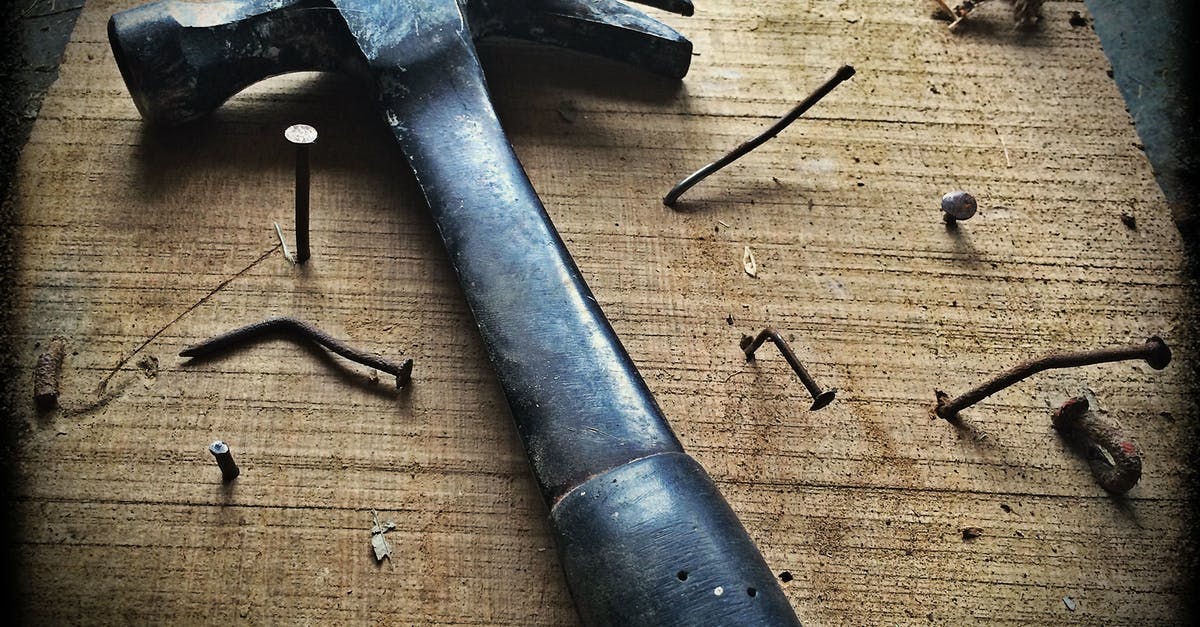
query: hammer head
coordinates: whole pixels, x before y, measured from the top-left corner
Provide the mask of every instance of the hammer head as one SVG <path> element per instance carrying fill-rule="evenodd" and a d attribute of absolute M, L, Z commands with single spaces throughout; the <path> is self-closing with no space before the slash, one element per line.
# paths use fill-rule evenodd
<path fill-rule="evenodd" d="M 689 68 L 692 46 L 682 35 L 658 21 L 615 0 L 221 0 L 202 3 L 162 0 L 113 15 L 108 24 L 109 41 L 125 82 L 140 112 L 148 121 L 168 125 L 186 122 L 206 115 L 242 89 L 264 78 L 294 71 L 341 71 L 357 74 L 435 59 L 445 37 L 466 35 L 476 39 L 493 36 L 523 39 L 569 48 L 618 60 L 673 78 L 682 78 Z M 637 0 L 645 4 L 684 15 L 693 14 L 691 0 Z"/>

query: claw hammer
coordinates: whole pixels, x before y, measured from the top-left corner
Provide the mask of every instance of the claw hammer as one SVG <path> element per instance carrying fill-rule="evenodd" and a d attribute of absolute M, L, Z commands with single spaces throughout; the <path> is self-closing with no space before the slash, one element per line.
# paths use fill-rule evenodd
<path fill-rule="evenodd" d="M 691 61 L 691 43 L 669 27 L 615 0 L 227 0 L 197 3 L 164 0 L 112 15 L 107 31 L 117 64 L 140 112 L 151 124 L 176 125 L 206 115 L 244 87 L 267 77 L 293 71 L 341 71 L 368 82 L 422 189 L 501 383 L 549 513 L 562 567 L 582 622 L 588 625 L 799 625 L 786 596 L 743 526 L 702 467 L 686 454 L 585 283 L 509 144 L 492 106 L 473 40 L 494 34 L 554 44 L 625 61 L 673 78 L 683 78 Z M 691 0 L 640 0 L 646 4 L 690 16 Z"/>

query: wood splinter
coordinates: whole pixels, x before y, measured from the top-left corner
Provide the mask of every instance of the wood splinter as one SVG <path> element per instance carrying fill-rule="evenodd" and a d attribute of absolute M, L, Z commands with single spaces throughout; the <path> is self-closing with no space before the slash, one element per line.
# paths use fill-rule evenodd
<path fill-rule="evenodd" d="M 49 341 L 47 349 L 39 355 L 34 371 L 34 400 L 39 410 L 50 410 L 57 406 L 60 389 L 62 367 L 66 352 L 66 339 L 61 336 L 54 336 Z"/>

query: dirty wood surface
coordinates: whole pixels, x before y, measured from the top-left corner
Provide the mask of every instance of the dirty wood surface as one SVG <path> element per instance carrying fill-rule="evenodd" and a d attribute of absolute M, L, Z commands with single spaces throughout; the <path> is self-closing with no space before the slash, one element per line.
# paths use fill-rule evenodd
<path fill-rule="evenodd" d="M 531 46 L 487 45 L 482 50 L 499 113 L 528 172 L 587 280 L 687 449 L 710 471 L 777 573 L 801 620 L 814 624 L 1160 624 L 1184 620 L 1186 581 L 1195 348 L 1182 247 L 1091 28 L 1068 22 L 1083 2 L 1047 2 L 1041 27 L 1026 36 L 1009 29 L 1006 4 L 985 3 L 955 35 L 918 0 L 856 2 L 702 2 L 695 18 L 664 17 L 697 45 L 692 72 L 678 85 L 615 64 Z M 54 334 L 68 339 L 59 409 L 20 415 L 16 516 L 24 617 L 44 623 L 318 623 L 577 625 L 539 498 L 474 324 L 416 187 L 366 95 L 346 79 L 308 75 L 274 78 L 236 97 L 211 118 L 183 130 L 147 130 L 127 94 L 105 40 L 106 17 L 136 1 L 90 0 L 21 161 L 17 343 L 30 370 L 9 384 L 30 400 L 35 358 Z M 960 428 L 929 417 L 935 389 L 959 392 L 1019 360 L 1054 350 L 1138 343 L 1154 333 L 1171 343 L 1177 360 L 1163 372 L 1126 362 L 1041 374 L 966 411 Z M 1123 500 L 1107 496 L 1049 426 L 1051 410 L 1086 389 L 1144 448 L 1144 477 Z M 411 389 L 397 394 L 385 376 L 279 339 L 194 365 L 175 355 L 199 339 L 272 315 L 301 317 L 366 350 L 417 361 Z M 672 183 L 766 126 L 844 62 L 859 73 L 774 141 L 693 189 L 676 212 L 658 202 Z M 271 222 L 291 233 L 292 155 L 281 130 L 295 122 L 312 123 L 321 134 L 313 153 L 313 259 L 302 268 L 284 261 Z M 747 364 L 737 340 L 768 325 L 779 327 L 819 381 L 840 391 L 831 407 L 809 413 L 807 393 L 769 345 Z M 952 189 L 969 189 L 980 199 L 981 213 L 952 233 L 940 222 L 939 198 Z M 230 443 L 243 475 L 226 488 L 205 446 L 218 437 Z M 371 548 L 372 509 L 395 524 L 392 559 L 377 566 Z M 757 259 L 757 279 L 741 268 L 745 245 Z"/>

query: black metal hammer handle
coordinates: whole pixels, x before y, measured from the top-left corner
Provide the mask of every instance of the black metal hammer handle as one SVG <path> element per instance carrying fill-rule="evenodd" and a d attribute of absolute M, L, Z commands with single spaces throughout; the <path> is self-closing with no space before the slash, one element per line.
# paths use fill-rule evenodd
<path fill-rule="evenodd" d="M 341 66 L 373 79 L 387 122 L 400 143 L 425 194 L 510 405 L 511 412 L 547 504 L 570 589 L 584 624 L 597 625 L 793 625 L 799 623 L 775 577 L 709 476 L 682 449 L 645 384 L 588 289 L 513 152 L 491 105 L 466 18 L 456 0 L 408 0 L 403 2 L 333 1 L 344 25 L 329 41 L 354 41 L 354 48 L 323 61 L 321 67 Z M 109 31 L 131 90 L 148 85 L 162 60 L 139 58 L 138 48 L 160 51 L 169 46 L 143 44 L 154 25 L 136 21 L 132 13 L 115 15 Z M 214 57 L 229 33 L 207 25 Z M 277 14 L 286 1 L 260 2 Z M 254 39 L 266 28 L 259 21 L 247 37 Z M 193 50 L 203 33 L 187 32 Z M 566 2 L 537 0 L 561 11 Z M 125 32 L 137 33 L 139 44 L 124 39 Z M 247 45 L 239 48 L 257 55 L 262 47 Z M 262 20 L 242 10 L 242 20 Z M 220 63 L 237 65 L 225 56 Z"/>
<path fill-rule="evenodd" d="M 548 503 L 562 561 L 575 602 L 588 625 L 765 625 L 798 624 L 789 602 L 751 540 L 702 467 L 685 454 L 570 257 L 515 156 L 487 100 L 483 78 L 468 38 L 434 65 L 405 68 L 406 79 L 424 87 L 383 94 L 385 110 L 423 189 L 501 382 L 539 484 Z M 431 76 L 413 76 L 427 69 Z"/>

